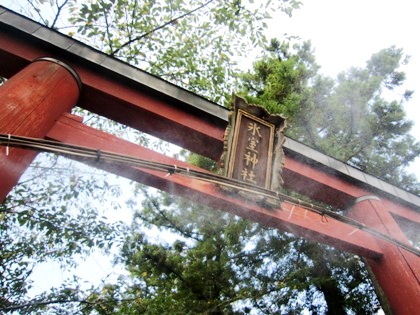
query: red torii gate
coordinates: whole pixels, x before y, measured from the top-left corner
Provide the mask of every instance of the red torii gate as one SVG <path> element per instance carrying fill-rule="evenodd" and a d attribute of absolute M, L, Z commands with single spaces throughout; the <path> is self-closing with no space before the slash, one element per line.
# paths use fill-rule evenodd
<path fill-rule="evenodd" d="M 91 111 L 216 160 L 220 157 L 223 147 L 223 136 L 227 123 L 227 110 L 198 96 L 90 48 L 74 40 L 0 7 L 0 75 L 11 79 L 0 88 L 0 133 L 45 138 L 125 154 L 178 166 L 192 166 L 84 125 L 81 119 L 67 112 L 76 104 Z M 291 204 L 284 202 L 281 209 L 271 210 L 224 193 L 213 184 L 175 175 L 166 178 L 163 173 L 126 166 L 111 166 L 103 164 L 99 166 L 132 179 L 183 196 L 196 198 L 199 202 L 207 204 L 269 226 L 274 227 L 351 252 L 364 257 L 389 301 L 390 308 L 396 314 L 415 314 L 420 308 L 420 259 L 417 255 L 367 233 L 332 218 L 322 224 L 319 215 L 295 206 L 291 214 Z M 286 156 L 283 174 L 285 187 L 337 208 L 349 209 L 347 214 L 370 227 L 388 235 L 401 242 L 410 244 L 396 221 L 400 218 L 420 225 L 420 198 L 342 163 L 290 139 L 286 139 L 284 148 Z M 35 154 L 26 150 L 2 147 L 0 153 L 0 200 L 4 199 Z"/>

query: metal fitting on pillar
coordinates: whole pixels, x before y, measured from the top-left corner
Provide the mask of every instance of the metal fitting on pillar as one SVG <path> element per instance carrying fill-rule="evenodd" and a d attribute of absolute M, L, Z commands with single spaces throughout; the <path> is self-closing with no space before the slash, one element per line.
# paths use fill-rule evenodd
<path fill-rule="evenodd" d="M 356 204 L 364 201 L 371 200 L 381 201 L 382 200 L 378 197 L 374 195 L 366 195 L 364 196 L 358 197 L 354 202 L 354 204 Z"/>
<path fill-rule="evenodd" d="M 38 138 L 43 138 L 54 125 L 62 114 L 71 110 L 77 104 L 82 86 L 80 78 L 74 69 L 68 65 L 54 58 L 44 57 L 35 60 L 5 82 L 0 88 L 0 133 Z M 35 152 L 14 148 L 0 148 L 0 173 L 2 177 L 0 184 L 0 203 L 17 182 L 21 175 L 30 164 L 35 156 Z"/>
<path fill-rule="evenodd" d="M 66 69 L 74 78 L 76 81 L 79 88 L 79 93 L 82 89 L 82 83 L 80 78 L 76 71 L 70 66 L 67 64 L 57 59 L 50 57 L 39 57 L 41 58 L 37 58 L 32 62 L 42 61 L 46 61 L 50 62 L 55 63 Z"/>

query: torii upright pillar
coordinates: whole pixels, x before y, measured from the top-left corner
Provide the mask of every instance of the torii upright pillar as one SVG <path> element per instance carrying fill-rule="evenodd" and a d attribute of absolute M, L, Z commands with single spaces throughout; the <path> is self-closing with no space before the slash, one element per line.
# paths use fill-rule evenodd
<path fill-rule="evenodd" d="M 81 82 L 76 72 L 67 65 L 55 59 L 49 58 L 39 58 L 4 83 L 0 88 L 0 133 L 32 137 L 43 138 L 62 114 L 75 106 L 80 94 Z M 1 146 L 0 151 L 0 201 L 1 203 L 37 154 L 32 151 Z"/>
<path fill-rule="evenodd" d="M 383 256 L 380 260 L 367 259 L 365 260 L 375 279 L 374 280 L 379 285 L 386 297 L 386 305 L 388 313 L 399 315 L 407 315 L 418 314 L 420 307 L 420 259 L 413 254 L 387 242 L 378 240 L 380 246 L 383 250 Z M 400 241 L 408 243 L 408 240 L 391 214 L 386 208 L 380 198 L 376 196 L 364 196 L 357 199 L 353 207 L 348 211 L 348 215 L 353 218 L 368 226 L 392 237 Z"/>

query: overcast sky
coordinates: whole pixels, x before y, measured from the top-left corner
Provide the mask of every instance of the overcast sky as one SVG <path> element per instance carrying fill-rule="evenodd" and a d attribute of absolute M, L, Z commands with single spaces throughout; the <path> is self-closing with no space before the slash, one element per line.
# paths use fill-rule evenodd
<path fill-rule="evenodd" d="M 413 0 L 300 0 L 304 3 L 301 8 L 295 11 L 290 19 L 283 14 L 272 23 L 271 30 L 273 36 L 280 37 L 285 33 L 299 36 L 303 39 L 310 39 L 315 50 L 317 58 L 317 63 L 321 65 L 321 72 L 334 77 L 339 72 L 347 69 L 352 66 L 365 66 L 365 62 L 375 53 L 392 45 L 403 48 L 406 54 L 411 55 L 411 61 L 404 69 L 407 75 L 407 81 L 406 88 L 415 91 L 414 96 L 406 108 L 409 118 L 416 121 L 413 134 L 420 142 L 420 45 L 417 33 L 420 28 L 418 2 Z M 42 279 L 48 273 L 50 280 L 54 279 L 59 282 L 68 276 L 60 270 L 59 266 L 41 265 L 35 272 Z M 90 266 L 82 276 L 86 279 L 93 280 L 88 277 L 89 272 L 93 277 L 91 265 L 95 266 L 96 271 L 106 273 L 109 269 L 108 263 L 92 254 L 85 265 Z M 420 179 L 420 159 L 418 158 L 412 170 Z M 38 278 L 36 290 L 48 289 L 42 287 L 43 280 Z M 0 0 L 0 4 L 8 6 L 15 0 Z M 48 286 L 53 285 L 49 281 Z"/>
<path fill-rule="evenodd" d="M 302 4 L 301 8 L 295 11 L 290 19 L 283 13 L 272 21 L 270 31 L 273 37 L 281 38 L 284 33 L 291 35 L 297 35 L 306 40 L 311 40 L 317 59 L 317 63 L 321 65 L 321 72 L 333 77 L 339 72 L 354 66 L 364 67 L 367 60 L 375 53 L 382 49 L 395 45 L 399 48 L 403 48 L 405 53 L 411 56 L 409 64 L 403 68 L 407 75 L 407 82 L 404 88 L 415 91 L 413 98 L 406 104 L 406 111 L 410 119 L 416 121 L 412 133 L 420 142 L 420 45 L 417 32 L 420 28 L 419 10 L 420 6 L 416 0 L 301 0 Z M 411 170 L 420 179 L 420 159 L 418 157 Z M 9 6 L 20 2 L 17 0 L 0 0 L 0 4 Z"/>
<path fill-rule="evenodd" d="M 420 6 L 417 1 L 407 0 L 302 0 L 302 7 L 294 12 L 292 18 L 288 18 L 283 14 L 276 18 L 271 27 L 274 36 L 279 37 L 285 33 L 289 35 L 296 35 L 306 40 L 311 40 L 317 58 L 317 62 L 321 67 L 321 72 L 327 75 L 334 76 L 339 72 L 354 66 L 364 67 L 371 55 L 382 49 L 395 45 L 399 48 L 403 48 L 404 52 L 411 56 L 409 64 L 403 68 L 407 75 L 405 89 L 414 90 L 413 98 L 407 103 L 406 109 L 409 119 L 416 121 L 412 133 L 420 142 L 420 46 L 418 32 L 420 25 L 419 10 Z M 417 159 L 411 170 L 420 180 L 420 158 Z"/>

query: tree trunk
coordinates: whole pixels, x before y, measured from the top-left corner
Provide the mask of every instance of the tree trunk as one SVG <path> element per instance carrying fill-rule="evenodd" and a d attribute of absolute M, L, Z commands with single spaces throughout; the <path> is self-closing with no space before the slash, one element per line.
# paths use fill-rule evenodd
<path fill-rule="evenodd" d="M 333 277 L 330 269 L 324 256 L 324 254 L 319 246 L 316 246 L 312 249 L 315 251 L 310 254 L 316 254 L 312 258 L 314 262 L 314 266 L 312 270 L 312 276 L 318 280 L 315 284 L 320 291 L 323 292 L 325 300 L 327 304 L 327 315 L 345 315 L 345 299 L 342 293 L 339 288 L 339 284 Z"/>

